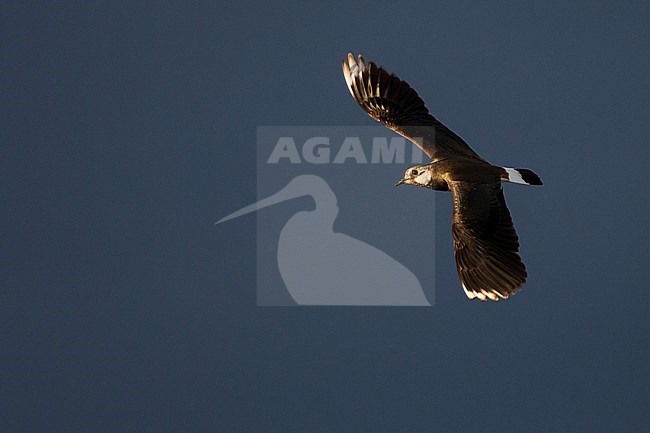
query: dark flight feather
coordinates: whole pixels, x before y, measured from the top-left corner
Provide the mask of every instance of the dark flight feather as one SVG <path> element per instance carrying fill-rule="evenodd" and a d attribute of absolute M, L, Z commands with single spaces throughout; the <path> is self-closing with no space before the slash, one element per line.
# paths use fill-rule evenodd
<path fill-rule="evenodd" d="M 347 61 L 342 61 L 342 68 L 350 93 L 357 103 L 366 111 L 368 115 L 409 140 L 419 147 L 433 160 L 443 155 L 452 154 L 461 155 L 482 160 L 462 139 L 430 114 L 423 101 L 413 89 L 404 81 L 371 62 L 366 64 L 360 55 L 357 60 L 349 53 Z"/>
<path fill-rule="evenodd" d="M 527 275 L 525 267 L 518 254 L 519 248 L 519 241 L 508 210 L 500 184 L 478 184 L 453 181 L 449 182 L 454 204 L 454 210 L 452 222 L 452 232 L 454 243 L 454 251 L 459 277 L 468 296 L 478 298 L 482 300 L 504 298 L 515 293 L 526 280 Z"/>

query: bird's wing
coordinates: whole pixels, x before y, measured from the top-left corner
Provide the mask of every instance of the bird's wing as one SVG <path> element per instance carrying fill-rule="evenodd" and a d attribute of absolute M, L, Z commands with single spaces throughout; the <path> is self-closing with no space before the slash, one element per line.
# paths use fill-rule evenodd
<path fill-rule="evenodd" d="M 343 73 L 350 93 L 357 103 L 373 118 L 417 145 L 433 160 L 442 155 L 462 155 L 474 158 L 481 159 L 461 138 L 431 115 L 422 100 L 415 91 L 404 81 L 371 62 L 366 63 L 360 54 L 356 60 L 350 52 L 346 60 L 342 62 Z"/>
<path fill-rule="evenodd" d="M 480 300 L 506 298 L 520 289 L 527 276 L 526 269 L 518 254 L 519 242 L 503 194 L 501 184 L 477 184 L 466 182 L 450 181 L 449 184 L 454 204 L 452 232 L 454 243 L 454 253 L 459 277 L 466 294 L 470 299 L 479 298 Z"/>

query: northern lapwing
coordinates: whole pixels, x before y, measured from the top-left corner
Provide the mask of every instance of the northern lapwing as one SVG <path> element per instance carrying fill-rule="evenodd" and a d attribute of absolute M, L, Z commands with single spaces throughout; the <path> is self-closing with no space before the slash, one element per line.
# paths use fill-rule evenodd
<path fill-rule="evenodd" d="M 519 242 L 503 194 L 501 182 L 509 182 L 527 185 L 542 185 L 540 178 L 529 169 L 511 168 L 492 165 L 473 151 L 465 141 L 430 114 L 423 101 L 413 89 L 404 81 L 371 62 L 366 62 L 361 55 L 356 58 L 350 53 L 342 63 L 343 74 L 352 97 L 371 117 L 415 144 L 431 159 L 431 163 L 410 167 L 396 186 L 404 184 L 419 186 L 435 190 L 451 192 L 453 201 L 452 232 L 456 265 L 461 284 L 468 298 L 473 299 L 498 301 L 516 293 L 526 280 L 527 273 L 519 255 Z"/>

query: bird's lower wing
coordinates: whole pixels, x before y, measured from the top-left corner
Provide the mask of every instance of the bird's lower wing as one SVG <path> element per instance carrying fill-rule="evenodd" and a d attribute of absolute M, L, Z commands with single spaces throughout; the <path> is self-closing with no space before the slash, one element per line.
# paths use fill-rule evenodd
<path fill-rule="evenodd" d="M 501 184 L 479 184 L 451 181 L 449 184 L 454 203 L 454 210 L 452 226 L 452 232 L 454 243 L 454 253 L 459 277 L 466 294 L 470 299 L 477 298 L 481 300 L 491 299 L 495 301 L 507 298 L 518 290 L 526 280 L 527 275 L 525 267 L 518 254 L 519 242 L 503 194 Z"/>
<path fill-rule="evenodd" d="M 404 81 L 371 62 L 366 63 L 360 54 L 356 60 L 351 53 L 342 63 L 343 74 L 350 92 L 355 101 L 373 118 L 417 145 L 426 154 L 433 160 L 443 154 L 451 155 L 456 154 L 480 159 L 479 155 L 474 152 L 461 138 L 431 115 L 417 92 Z"/>

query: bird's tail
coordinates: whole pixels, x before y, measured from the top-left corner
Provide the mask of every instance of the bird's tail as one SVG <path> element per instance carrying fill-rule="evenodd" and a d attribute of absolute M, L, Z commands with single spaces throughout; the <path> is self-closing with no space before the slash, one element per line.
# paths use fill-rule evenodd
<path fill-rule="evenodd" d="M 505 171 L 502 175 L 501 180 L 504 182 L 508 182 L 521 184 L 528 185 L 543 185 L 543 183 L 537 174 L 532 171 L 528 169 L 518 168 L 514 168 L 502 167 Z"/>

